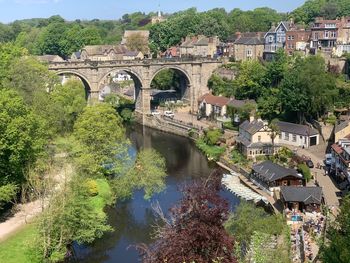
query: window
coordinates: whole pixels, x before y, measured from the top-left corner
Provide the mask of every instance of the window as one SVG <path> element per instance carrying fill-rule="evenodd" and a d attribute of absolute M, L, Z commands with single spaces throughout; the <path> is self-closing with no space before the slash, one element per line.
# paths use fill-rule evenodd
<path fill-rule="evenodd" d="M 297 136 L 293 134 L 292 141 L 295 142 L 296 142 Z"/>
<path fill-rule="evenodd" d="M 269 42 L 272 43 L 273 41 L 273 36 L 269 36 Z"/>
<path fill-rule="evenodd" d="M 329 32 L 327 31 L 325 31 L 324 36 L 326 38 L 330 37 L 329 36 Z"/>
<path fill-rule="evenodd" d="M 258 136 L 258 142 L 261 142 L 261 136 Z"/>
<path fill-rule="evenodd" d="M 291 40 L 291 36 L 288 36 L 288 40 Z"/>
<path fill-rule="evenodd" d="M 315 40 L 318 40 L 319 36 L 318 32 L 315 32 L 314 37 Z"/>
<path fill-rule="evenodd" d="M 253 50 L 249 49 L 246 51 L 247 57 L 252 57 L 252 51 Z"/>
<path fill-rule="evenodd" d="M 294 35 L 292 35 L 291 38 L 291 40 L 294 40 Z"/>
<path fill-rule="evenodd" d="M 330 33 L 330 37 L 332 38 L 336 38 L 336 33 L 337 32 L 333 31 L 331 32 Z"/>
<path fill-rule="evenodd" d="M 284 139 L 287 141 L 289 141 L 289 133 L 285 133 Z"/>

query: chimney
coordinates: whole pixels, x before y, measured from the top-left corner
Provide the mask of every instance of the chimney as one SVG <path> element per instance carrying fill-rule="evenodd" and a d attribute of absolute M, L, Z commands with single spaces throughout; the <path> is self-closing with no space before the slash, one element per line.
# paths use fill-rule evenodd
<path fill-rule="evenodd" d="M 235 35 L 238 40 L 241 36 L 241 32 L 236 32 Z"/>
<path fill-rule="evenodd" d="M 252 114 L 249 118 L 249 121 L 252 122 L 255 120 L 254 114 L 253 116 Z"/>

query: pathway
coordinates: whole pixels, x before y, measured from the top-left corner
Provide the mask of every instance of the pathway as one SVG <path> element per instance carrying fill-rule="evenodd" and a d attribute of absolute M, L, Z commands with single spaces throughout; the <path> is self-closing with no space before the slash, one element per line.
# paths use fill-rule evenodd
<path fill-rule="evenodd" d="M 16 208 L 18 211 L 13 216 L 9 218 L 4 222 L 0 223 L 0 242 L 5 240 L 17 231 L 21 229 L 25 225 L 34 221 L 35 217 L 42 213 L 43 209 L 45 206 L 45 201 L 50 197 L 48 197 L 43 200 L 37 200 L 30 202 L 22 204 L 17 205 Z M 66 164 L 57 171 L 49 175 L 55 180 L 56 184 L 54 188 L 55 191 L 58 191 L 64 182 L 67 177 L 72 174 L 73 170 L 72 166 L 70 164 Z M 61 156 L 55 156 L 59 158 L 65 157 L 65 155 Z"/>

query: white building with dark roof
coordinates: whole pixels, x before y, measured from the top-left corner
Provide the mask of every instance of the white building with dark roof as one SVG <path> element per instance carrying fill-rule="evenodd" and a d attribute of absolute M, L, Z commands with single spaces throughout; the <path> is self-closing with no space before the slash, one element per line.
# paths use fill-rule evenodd
<path fill-rule="evenodd" d="M 278 140 L 279 140 L 279 143 L 284 144 L 300 147 L 308 148 L 311 146 L 318 145 L 319 143 L 319 135 L 318 131 L 313 128 L 306 125 L 303 125 L 286 122 L 279 121 L 276 123 L 279 128 L 280 132 Z"/>

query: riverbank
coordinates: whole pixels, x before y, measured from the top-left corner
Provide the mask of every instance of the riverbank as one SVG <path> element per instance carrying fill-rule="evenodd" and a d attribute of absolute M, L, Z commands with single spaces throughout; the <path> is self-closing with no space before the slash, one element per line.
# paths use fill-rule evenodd
<path fill-rule="evenodd" d="M 2 238 L 0 242 L 0 259 L 6 259 L 6 263 L 41 263 L 40 258 L 38 254 L 39 253 L 35 244 L 39 236 L 37 225 L 37 220 L 40 220 L 40 214 L 42 211 L 39 203 L 40 210 L 30 220 L 17 222 L 16 227 L 10 228 L 6 237 Z M 106 179 L 96 179 L 98 195 L 90 197 L 90 201 L 95 211 L 100 214 L 104 214 L 104 207 L 109 204 L 112 194 L 110 186 Z M 11 218 L 6 225 L 16 219 Z M 40 203 L 40 200 L 35 201 Z"/>

